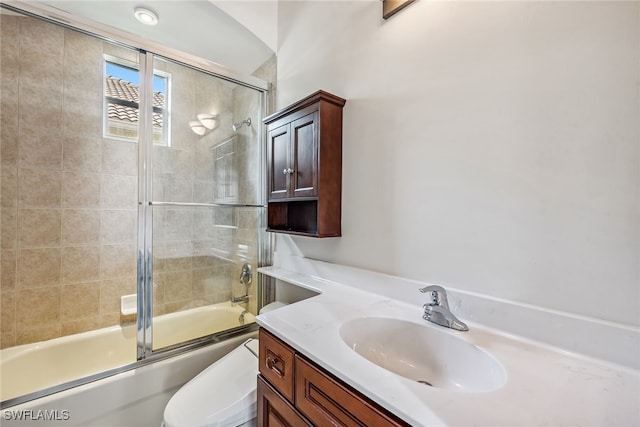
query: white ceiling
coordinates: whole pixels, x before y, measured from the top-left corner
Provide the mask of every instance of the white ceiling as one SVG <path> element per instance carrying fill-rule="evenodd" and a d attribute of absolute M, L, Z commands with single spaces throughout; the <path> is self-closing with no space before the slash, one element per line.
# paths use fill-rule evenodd
<path fill-rule="evenodd" d="M 277 14 L 277 0 L 232 1 L 228 0 L 152 0 L 140 1 L 118 0 L 46 0 L 30 2 L 54 7 L 79 17 L 89 19 L 184 52 L 207 59 L 248 75 L 269 58 L 276 50 L 277 36 L 276 24 Z M 134 18 L 133 12 L 136 7 L 147 7 L 159 15 L 159 23 L 154 26 L 143 25 Z"/>

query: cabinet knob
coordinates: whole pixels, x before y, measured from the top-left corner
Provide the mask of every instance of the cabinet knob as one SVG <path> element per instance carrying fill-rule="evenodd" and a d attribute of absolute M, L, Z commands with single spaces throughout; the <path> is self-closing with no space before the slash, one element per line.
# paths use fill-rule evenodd
<path fill-rule="evenodd" d="M 291 174 L 293 174 L 294 170 L 291 168 L 286 168 L 288 169 L 284 169 L 283 172 L 284 175 Z"/>

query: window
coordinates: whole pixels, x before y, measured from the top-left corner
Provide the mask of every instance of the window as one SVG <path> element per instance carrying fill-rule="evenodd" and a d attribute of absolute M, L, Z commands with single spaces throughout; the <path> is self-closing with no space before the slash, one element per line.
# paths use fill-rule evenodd
<path fill-rule="evenodd" d="M 140 75 L 137 64 L 120 59 L 109 57 L 105 57 L 105 100 L 104 117 L 105 121 L 104 136 L 131 141 L 137 141 L 139 137 L 139 97 Z M 159 145 L 170 146 L 169 129 L 169 91 L 170 75 L 154 69 L 153 88 L 153 143 Z"/>

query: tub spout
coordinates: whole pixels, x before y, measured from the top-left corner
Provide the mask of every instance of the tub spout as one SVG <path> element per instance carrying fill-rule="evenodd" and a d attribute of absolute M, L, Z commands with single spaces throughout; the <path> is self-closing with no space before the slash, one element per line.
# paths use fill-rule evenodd
<path fill-rule="evenodd" d="M 231 303 L 234 304 L 248 302 L 249 300 L 249 295 L 247 294 L 239 297 L 232 297 L 231 299 Z"/>

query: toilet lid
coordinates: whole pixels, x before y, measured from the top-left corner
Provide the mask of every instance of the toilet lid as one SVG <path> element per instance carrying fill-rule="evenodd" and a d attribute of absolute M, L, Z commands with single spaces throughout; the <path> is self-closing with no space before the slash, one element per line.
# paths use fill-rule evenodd
<path fill-rule="evenodd" d="M 177 391 L 167 405 L 164 414 L 165 427 L 229 427 L 238 425 L 255 418 L 257 410 L 257 397 L 256 392 L 258 368 L 258 340 L 250 339 L 216 362 L 203 371 Z"/>

